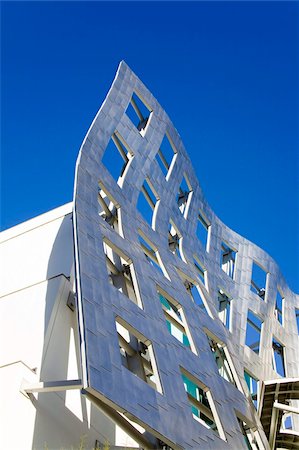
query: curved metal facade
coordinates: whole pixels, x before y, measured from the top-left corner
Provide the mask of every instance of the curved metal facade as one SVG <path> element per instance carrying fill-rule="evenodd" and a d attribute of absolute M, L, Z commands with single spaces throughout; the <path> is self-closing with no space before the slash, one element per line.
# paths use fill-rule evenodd
<path fill-rule="evenodd" d="M 261 381 L 279 377 L 272 360 L 276 344 L 283 354 L 286 377 L 297 377 L 299 364 L 298 337 L 295 311 L 299 306 L 299 299 L 288 287 L 277 265 L 267 253 L 230 229 L 219 220 L 205 199 L 190 160 L 178 133 L 166 113 L 148 90 L 123 61 L 109 92 L 90 128 L 82 145 L 77 164 L 74 203 L 78 304 L 85 389 L 113 409 L 118 411 L 173 448 L 234 449 L 247 448 L 242 431 L 242 424 L 251 430 L 252 448 L 268 448 L 267 440 L 251 399 L 244 376 Z M 264 286 L 252 278 L 252 266 L 263 268 L 265 279 Z M 116 154 L 111 153 L 109 171 L 106 157 L 111 145 Z M 279 290 L 283 306 L 275 305 Z M 246 342 L 259 333 L 259 342 Z M 206 241 L 199 238 L 198 227 L 206 236 Z M 137 111 L 137 125 L 130 119 Z M 117 164 L 119 155 L 122 159 L 119 171 Z"/>

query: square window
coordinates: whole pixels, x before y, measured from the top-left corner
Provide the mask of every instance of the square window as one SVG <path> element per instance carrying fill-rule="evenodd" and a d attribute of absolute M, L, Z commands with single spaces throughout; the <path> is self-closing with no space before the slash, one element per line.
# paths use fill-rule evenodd
<path fill-rule="evenodd" d="M 255 407 L 256 411 L 258 408 L 258 397 L 259 381 L 251 375 L 245 370 L 244 371 L 244 377 L 250 393 L 251 394 L 251 398 Z"/>
<path fill-rule="evenodd" d="M 198 217 L 196 234 L 198 238 L 202 244 L 205 250 L 206 249 L 208 248 L 208 244 L 209 230 L 210 226 L 205 218 L 204 218 L 202 213 L 200 212 L 199 211 Z"/>
<path fill-rule="evenodd" d="M 221 247 L 221 255 L 220 264 L 222 269 L 227 275 L 233 279 L 234 278 L 235 266 L 236 256 L 237 252 L 226 244 L 226 243 L 222 242 Z"/>
<path fill-rule="evenodd" d="M 187 217 L 190 204 L 192 195 L 192 188 L 190 183 L 186 176 L 184 175 L 176 197 L 177 204 L 180 211 L 186 220 Z"/>
<path fill-rule="evenodd" d="M 135 333 L 122 319 L 118 318 L 116 320 L 116 328 L 118 336 L 119 347 L 122 365 L 127 369 L 140 378 L 160 393 L 162 393 L 161 385 L 155 361 L 152 345 L 150 341 L 146 339 L 142 339 L 137 332 Z"/>
<path fill-rule="evenodd" d="M 231 298 L 226 295 L 222 289 L 219 289 L 218 292 L 219 311 L 218 314 L 220 319 L 227 329 L 228 328 L 230 331 L 231 308 Z"/>
<path fill-rule="evenodd" d="M 246 333 L 246 338 L 245 345 L 252 349 L 255 353 L 259 354 L 260 344 L 260 339 L 262 326 L 262 322 L 252 311 L 248 310 L 247 322 Z"/>
<path fill-rule="evenodd" d="M 139 96 L 134 91 L 131 99 L 127 108 L 126 113 L 129 118 L 135 126 L 142 136 L 145 136 L 146 128 L 148 124 L 152 111 Z"/>
<path fill-rule="evenodd" d="M 147 239 L 145 235 L 139 231 L 138 234 L 139 242 L 142 249 L 144 253 L 145 257 L 149 264 L 159 270 L 165 277 L 169 279 L 169 277 L 160 257 L 160 256 L 157 250 L 151 242 Z"/>
<path fill-rule="evenodd" d="M 133 153 L 128 150 L 125 145 L 124 141 L 118 133 L 114 133 L 111 137 L 107 146 L 104 153 L 102 161 L 105 166 L 108 170 L 113 178 L 121 187 L 127 171 L 129 166 L 129 162 L 133 159 Z"/>
<path fill-rule="evenodd" d="M 273 368 L 277 373 L 283 377 L 287 376 L 286 375 L 285 371 L 284 352 L 284 346 L 278 341 L 274 338 L 273 337 L 272 344 L 272 364 Z"/>
<path fill-rule="evenodd" d="M 142 307 L 141 299 L 139 293 L 136 276 L 133 265 L 129 258 L 122 253 L 111 246 L 106 242 L 103 242 L 104 252 L 106 256 L 106 265 L 110 283 L 120 292 L 127 296 L 129 299 L 140 307 Z"/>
<path fill-rule="evenodd" d="M 144 182 L 140 192 L 137 203 L 137 208 L 149 225 L 154 229 L 155 223 L 155 217 L 158 206 L 158 202 L 159 198 L 153 187 L 147 178 Z"/>
<path fill-rule="evenodd" d="M 166 321 L 167 326 L 169 333 L 185 346 L 191 350 L 196 353 L 190 336 L 188 337 L 189 332 L 187 326 L 185 317 L 183 312 L 183 308 L 178 303 L 173 300 L 163 292 L 162 294 L 158 289 L 158 293 Z"/>
<path fill-rule="evenodd" d="M 98 190 L 99 214 L 100 217 L 107 223 L 116 231 L 122 236 L 120 224 L 120 220 L 119 207 L 116 202 L 101 184 Z"/>
<path fill-rule="evenodd" d="M 193 418 L 199 422 L 205 427 L 213 430 L 218 433 L 221 438 L 225 440 L 225 436 L 219 419 L 217 415 L 216 409 L 210 392 L 207 387 L 197 380 L 197 381 L 189 374 L 185 370 L 181 369 L 181 373 L 184 385 L 185 390 L 191 407 Z"/>
<path fill-rule="evenodd" d="M 251 291 L 258 295 L 261 299 L 265 300 L 267 274 L 265 270 L 255 262 L 253 262 L 252 269 L 251 286 Z"/>
<path fill-rule="evenodd" d="M 169 179 L 172 169 L 174 165 L 177 153 L 168 136 L 166 132 L 161 145 L 156 155 L 156 159 L 167 181 Z"/>

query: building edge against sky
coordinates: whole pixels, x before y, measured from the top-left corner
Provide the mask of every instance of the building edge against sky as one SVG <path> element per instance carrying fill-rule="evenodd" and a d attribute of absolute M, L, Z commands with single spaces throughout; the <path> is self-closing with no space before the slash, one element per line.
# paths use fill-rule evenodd
<path fill-rule="evenodd" d="M 9 343 L 3 353 L 1 373 L 4 399 L 11 413 L 2 418 L 7 434 L 6 448 L 20 448 L 11 431 L 18 425 L 24 448 L 43 448 L 45 441 L 51 449 L 76 445 L 84 434 L 89 447 L 108 440 L 111 445 L 156 448 L 166 444 L 172 448 L 207 448 L 208 442 L 215 448 L 269 448 L 275 446 L 275 439 L 284 439 L 282 448 L 291 448 L 288 439 L 296 440 L 289 430 L 279 433 L 283 415 L 278 408 L 271 408 L 263 398 L 288 380 L 289 399 L 298 399 L 298 332 L 296 322 L 299 300 L 289 289 L 275 262 L 262 250 L 227 228 L 215 215 L 206 202 L 180 138 L 165 112 L 136 76 L 122 62 L 115 80 L 83 143 L 77 167 L 74 212 L 71 203 L 1 233 L 1 260 L 5 261 L 1 295 L 3 340 Z M 297 418 L 289 408 L 296 408 L 295 402 L 290 402 L 285 423 L 298 430 Z"/>

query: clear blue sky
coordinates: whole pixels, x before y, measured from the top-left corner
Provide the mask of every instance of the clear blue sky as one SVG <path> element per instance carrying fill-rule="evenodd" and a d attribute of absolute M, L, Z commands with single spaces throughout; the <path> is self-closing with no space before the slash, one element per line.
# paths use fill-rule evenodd
<path fill-rule="evenodd" d="M 166 110 L 180 133 L 194 165 L 208 201 L 216 213 L 228 226 L 264 248 L 278 262 L 291 288 L 299 293 L 299 265 L 298 224 L 299 220 L 298 107 L 298 39 L 299 4 L 295 2 L 189 2 L 119 2 L 1 2 L 2 31 L 1 110 L 2 115 L 1 170 L 2 230 L 71 200 L 76 157 L 85 134 L 109 88 L 120 60 L 124 59 L 148 87 Z"/>

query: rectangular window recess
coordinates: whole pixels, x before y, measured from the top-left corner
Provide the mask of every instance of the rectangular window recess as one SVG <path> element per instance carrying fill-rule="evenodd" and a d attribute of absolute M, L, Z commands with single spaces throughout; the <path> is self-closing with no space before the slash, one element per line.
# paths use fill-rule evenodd
<path fill-rule="evenodd" d="M 148 263 L 160 271 L 165 277 L 169 279 L 169 277 L 158 252 L 154 246 L 146 238 L 139 230 L 138 235 L 139 242 Z"/>
<path fill-rule="evenodd" d="M 189 374 L 185 370 L 181 368 L 181 373 L 184 385 L 185 390 L 191 407 L 193 418 L 207 428 L 217 432 L 222 439 L 226 440 L 224 432 L 222 428 L 221 423 L 217 414 L 215 406 L 210 392 L 206 386 L 202 383 Z"/>
<path fill-rule="evenodd" d="M 225 326 L 226 328 L 230 330 L 231 310 L 231 303 L 232 301 L 230 297 L 228 297 L 222 289 L 218 289 L 218 302 L 219 306 L 218 315 L 220 319 Z"/>
<path fill-rule="evenodd" d="M 276 318 L 281 325 L 283 325 L 283 315 L 284 299 L 281 294 L 280 290 L 278 288 L 277 292 L 275 306 L 275 312 L 274 310 L 275 316 Z"/>
<path fill-rule="evenodd" d="M 166 132 L 164 136 L 163 140 L 159 149 L 156 155 L 156 159 L 166 179 L 168 180 L 175 162 L 175 158 L 177 154 L 177 152 L 174 147 L 170 140 Z"/>
<path fill-rule="evenodd" d="M 113 200 L 111 196 L 101 184 L 98 189 L 98 199 L 99 207 L 98 212 L 100 217 L 112 227 L 117 232 L 122 235 L 121 231 L 120 222 L 119 206 L 115 200 Z"/>
<path fill-rule="evenodd" d="M 183 262 L 186 262 L 182 249 L 182 237 L 177 228 L 173 223 L 171 220 L 168 227 L 168 239 L 169 249 L 172 253 L 177 255 Z"/>
<path fill-rule="evenodd" d="M 206 277 L 206 271 L 202 265 L 196 257 L 194 256 L 193 262 L 197 272 L 197 274 L 201 282 L 205 285 Z"/>
<path fill-rule="evenodd" d="M 146 131 L 147 126 L 152 112 L 151 108 L 145 104 L 145 103 L 137 93 L 133 92 L 131 99 L 127 108 L 126 113 L 129 118 L 135 126 L 142 136 L 144 136 Z"/>
<path fill-rule="evenodd" d="M 255 353 L 259 354 L 260 345 L 260 341 L 262 325 L 263 322 L 255 315 L 252 311 L 248 310 L 247 323 L 246 332 L 246 336 L 245 345 L 252 349 Z"/>
<path fill-rule="evenodd" d="M 198 284 L 189 278 L 184 274 L 182 272 L 178 271 L 180 278 L 181 278 L 187 292 L 190 297 L 195 304 L 203 311 L 213 318 L 204 295 Z"/>
<path fill-rule="evenodd" d="M 116 328 L 118 336 L 119 347 L 122 365 L 127 369 L 144 381 L 153 388 L 162 394 L 162 390 L 156 364 L 152 345 L 150 341 L 141 337 L 138 332 L 135 333 L 133 329 L 126 324 L 122 319 L 116 317 Z"/>
<path fill-rule="evenodd" d="M 155 217 L 158 205 L 159 198 L 153 187 L 148 179 L 146 179 L 143 184 L 140 192 L 138 198 L 137 204 L 137 208 L 143 217 L 153 229 L 155 225 Z"/>
<path fill-rule="evenodd" d="M 258 379 L 257 379 L 251 375 L 245 370 L 244 371 L 244 377 L 250 393 L 252 401 L 254 405 L 256 410 L 258 409 L 258 397 L 259 383 Z"/>
<path fill-rule="evenodd" d="M 180 211 L 186 220 L 187 217 L 190 204 L 192 195 L 192 188 L 190 183 L 188 180 L 188 178 L 184 175 L 176 197 L 177 204 Z"/>
<path fill-rule="evenodd" d="M 129 167 L 129 163 L 133 157 L 133 152 L 129 151 L 125 144 L 123 140 L 118 133 L 113 133 L 105 150 L 102 160 L 102 162 L 110 173 L 116 182 L 122 187 L 123 180 Z"/>
<path fill-rule="evenodd" d="M 106 258 L 106 265 L 110 283 L 120 292 L 125 295 L 133 302 L 142 308 L 141 298 L 139 293 L 137 281 L 133 265 L 130 259 L 123 254 L 122 252 L 118 252 L 115 248 L 112 248 L 107 242 L 103 242 L 104 251 Z"/>
<path fill-rule="evenodd" d="M 196 233 L 197 237 L 202 244 L 205 250 L 209 249 L 208 248 L 209 234 L 209 228 L 210 226 L 207 220 L 206 220 L 201 212 L 199 212 L 198 215 L 197 226 Z"/>
<path fill-rule="evenodd" d="M 273 337 L 272 344 L 272 364 L 273 368 L 277 373 L 283 377 L 287 376 L 286 375 L 285 370 L 285 363 L 284 359 L 285 357 L 285 353 L 284 346 L 278 341 L 274 338 Z"/>
<path fill-rule="evenodd" d="M 169 333 L 185 346 L 191 350 L 195 353 L 195 349 L 189 333 L 182 306 L 172 300 L 163 292 L 158 291 L 159 298 L 161 303 L 167 326 Z"/>
<path fill-rule="evenodd" d="M 210 348 L 212 353 L 214 357 L 215 362 L 217 366 L 219 374 L 226 380 L 233 384 L 237 386 L 234 373 L 230 363 L 229 362 L 226 356 L 226 352 L 227 350 L 222 345 L 211 338 L 211 337 L 207 336 Z"/>
<path fill-rule="evenodd" d="M 266 290 L 267 272 L 260 266 L 255 262 L 253 260 L 252 269 L 251 283 L 250 287 L 251 291 L 258 295 L 262 300 L 265 300 Z"/>
<path fill-rule="evenodd" d="M 255 432 L 242 420 L 238 418 L 238 422 L 244 439 L 245 445 L 246 445 L 248 450 L 259 450 L 259 447 L 256 441 Z"/>
<path fill-rule="evenodd" d="M 221 252 L 220 265 L 222 269 L 227 275 L 233 279 L 234 277 L 235 270 L 236 256 L 237 252 L 226 244 L 225 242 L 222 242 L 221 247 Z"/>

